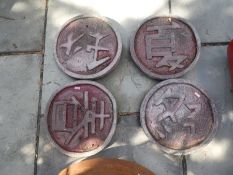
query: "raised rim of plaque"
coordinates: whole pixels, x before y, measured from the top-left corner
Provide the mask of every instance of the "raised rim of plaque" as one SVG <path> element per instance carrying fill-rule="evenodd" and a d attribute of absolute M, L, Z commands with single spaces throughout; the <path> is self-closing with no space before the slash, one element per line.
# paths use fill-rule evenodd
<path fill-rule="evenodd" d="M 154 79 L 162 80 L 178 78 L 178 77 L 182 77 L 184 75 L 189 71 L 194 68 L 196 64 L 199 59 L 200 55 L 201 43 L 201 41 L 197 32 L 193 25 L 185 19 L 178 16 L 170 16 L 166 15 L 162 16 L 157 16 L 153 15 L 146 18 L 141 22 L 139 23 L 137 28 L 132 34 L 130 37 L 130 53 L 132 58 L 134 62 L 140 70 L 144 72 L 145 74 Z M 196 48 L 197 50 L 196 55 L 194 59 L 190 65 L 182 71 L 178 73 L 169 75 L 164 75 L 158 74 L 151 72 L 148 68 L 141 64 L 138 58 L 134 48 L 135 48 L 134 40 L 136 35 L 138 31 L 144 23 L 153 19 L 157 19 L 155 18 L 166 18 L 169 20 L 175 19 L 180 21 L 188 26 L 192 31 L 196 40 Z"/>
<path fill-rule="evenodd" d="M 106 87 L 99 83 L 89 80 L 79 80 L 74 82 L 66 84 L 53 92 L 47 103 L 45 111 L 45 115 L 46 131 L 47 136 L 50 142 L 56 148 L 62 153 L 70 157 L 80 158 L 84 158 L 89 157 L 98 153 L 104 149 L 110 142 L 115 132 L 117 123 L 117 106 L 115 98 L 112 94 Z M 63 89 L 72 86 L 79 85 L 82 84 L 87 84 L 95 86 L 98 88 L 99 88 L 105 92 L 109 97 L 112 103 L 113 109 L 113 119 L 112 126 L 108 135 L 102 145 L 95 149 L 87 152 L 80 153 L 67 151 L 62 148 L 55 142 L 50 134 L 48 127 L 47 121 L 48 117 L 49 110 L 51 103 L 56 95 Z"/>
<path fill-rule="evenodd" d="M 94 15 L 83 15 L 85 14 L 82 15 L 74 16 L 67 21 L 61 26 L 59 31 L 56 35 L 54 44 L 53 45 L 53 54 L 55 58 L 55 60 L 58 66 L 63 72 L 71 77 L 78 79 L 88 79 L 93 80 L 91 79 L 96 79 L 100 78 L 104 76 L 108 73 L 114 70 L 117 66 L 120 60 L 122 51 L 122 42 L 120 32 L 118 32 L 118 27 L 119 29 L 118 23 L 114 20 L 110 18 L 102 16 Z M 84 75 L 76 73 L 73 72 L 68 70 L 59 62 L 56 49 L 57 50 L 56 45 L 57 47 L 57 41 L 60 34 L 66 26 L 72 22 L 84 18 L 96 18 L 101 20 L 109 25 L 109 27 L 111 27 L 114 32 L 116 36 L 117 42 L 117 51 L 115 57 L 114 57 L 112 62 L 106 67 L 100 71 L 94 74 Z"/>
<path fill-rule="evenodd" d="M 169 154 L 178 155 L 185 155 L 190 154 L 208 145 L 216 134 L 219 127 L 220 117 L 219 119 L 219 114 L 216 108 L 216 106 L 212 99 L 208 96 L 205 90 L 204 90 L 194 83 L 191 83 L 190 81 L 182 79 L 171 79 L 163 81 L 157 84 L 148 91 L 143 100 L 140 107 L 140 122 L 143 129 L 145 133 L 151 142 L 155 143 L 157 147 L 164 152 Z M 176 83 L 181 83 L 188 84 L 196 88 L 206 96 L 210 104 L 212 112 L 213 122 L 213 126 L 207 137 L 207 138 L 197 145 L 187 149 L 177 150 L 179 149 L 172 149 L 164 146 L 157 142 L 150 133 L 147 127 L 145 120 L 145 113 L 147 104 L 153 94 L 158 90 L 164 86 L 171 84 L 178 84 Z"/>

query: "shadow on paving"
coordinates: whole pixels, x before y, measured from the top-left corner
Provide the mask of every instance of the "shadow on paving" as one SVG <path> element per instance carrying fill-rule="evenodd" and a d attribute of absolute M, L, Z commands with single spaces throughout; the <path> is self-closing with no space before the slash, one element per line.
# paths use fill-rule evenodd
<path fill-rule="evenodd" d="M 112 139 L 108 147 L 103 150 L 97 154 L 86 159 L 100 157 L 116 158 L 125 159 L 130 161 L 134 161 L 146 167 L 154 172 L 159 172 L 156 174 L 180 174 L 180 157 L 165 155 L 158 150 L 156 146 L 149 142 L 147 137 L 144 134 L 139 124 L 139 117 L 120 117 L 115 134 Z M 42 129 L 41 134 L 42 136 L 40 140 L 41 144 L 40 145 L 40 152 L 38 162 L 38 174 L 55 174 L 70 164 L 75 162 L 79 162 L 85 158 L 81 159 L 70 158 L 64 155 L 51 145 L 46 136 L 43 125 L 41 128 Z"/>
<path fill-rule="evenodd" d="M 18 52 L 41 51 L 43 47 L 43 40 L 44 18 L 44 12 L 46 0 L 39 0 L 35 1 L 25 0 L 24 1 L 20 0 L 4 0 L 0 2 L 0 46 L 1 44 L 0 52 L 8 53 L 13 52 Z"/>
<path fill-rule="evenodd" d="M 211 95 L 222 103 L 217 104 L 222 121 L 220 128 L 216 136 L 209 146 L 203 149 L 199 152 L 202 156 L 195 153 L 191 156 L 187 156 L 188 172 L 189 175 L 197 175 L 202 174 L 202 169 L 206 173 L 203 169 L 215 166 L 224 169 L 231 168 L 230 162 L 232 162 L 232 137 L 231 135 L 233 118 L 232 101 L 232 95 L 229 91 L 229 83 L 228 70 L 224 69 L 224 76 L 222 80 L 217 80 L 209 83 L 213 86 L 209 88 L 208 81 L 201 78 L 202 75 L 198 74 L 196 78 L 206 82 L 198 82 L 207 90 L 212 90 Z M 108 148 L 93 157 L 102 156 L 120 158 L 135 161 L 143 165 L 152 170 L 159 175 L 168 174 L 183 174 L 176 169 L 182 169 L 180 157 L 172 156 L 159 152 L 155 146 L 148 141 L 141 128 L 139 123 L 130 121 L 122 124 L 122 117 L 118 123 L 117 130 Z M 135 92 L 132 96 L 138 96 L 137 102 L 130 102 L 134 104 L 135 112 L 139 112 L 139 107 L 141 100 L 144 96 L 149 88 L 158 82 L 149 78 L 142 73 L 138 69 L 131 60 L 129 52 L 129 35 L 136 29 L 143 18 L 136 18 L 127 18 L 120 21 L 119 29 L 122 36 L 123 48 L 122 58 L 117 68 L 106 76 L 98 80 L 110 90 L 116 98 L 118 106 L 125 106 L 128 102 L 129 98 L 124 95 L 128 92 L 122 93 L 123 90 L 119 88 L 122 80 L 129 76 L 134 85 L 129 88 L 134 88 Z M 60 28 L 60 20 L 64 21 L 72 16 L 83 14 L 87 14 L 103 15 L 88 6 L 77 6 L 64 1 L 58 1 L 54 3 L 50 0 L 49 2 L 47 31 L 46 40 L 46 50 L 45 55 L 47 55 L 46 59 L 53 59 L 53 55 L 51 49 L 53 49 L 52 45 L 55 40 L 55 37 Z M 55 174 L 63 168 L 78 159 L 67 157 L 55 149 L 51 144 L 47 138 L 47 134 L 44 121 L 44 117 L 41 117 L 39 153 L 38 154 L 38 170 L 37 174 Z M 189 1 L 190 3 L 187 17 L 189 21 L 194 21 L 193 25 L 199 31 L 203 33 L 201 26 L 195 26 L 201 18 L 216 8 L 210 6 L 206 7 L 205 12 L 196 14 L 192 10 L 192 6 L 195 6 L 195 1 Z M 75 80 L 62 74 L 51 81 L 52 89 L 56 89 L 61 85 Z M 150 84 L 137 95 L 137 89 L 147 85 L 140 83 L 140 79 L 134 78 L 134 74 L 149 80 Z M 219 96 L 214 93 L 214 85 L 219 82 L 223 82 L 221 89 L 216 89 L 216 91 L 226 91 L 225 96 Z M 218 63 L 214 63 L 206 62 L 202 69 L 208 68 L 209 64 L 212 64 L 210 68 L 219 67 Z M 191 70 L 186 77 L 192 81 L 193 75 Z M 213 31 L 216 25 L 213 21 L 210 26 Z M 45 64 L 56 64 L 55 61 L 50 62 L 45 60 Z M 221 64 L 226 65 L 226 54 Z M 218 11 L 219 14 L 225 14 L 224 9 Z M 160 14 L 160 9 L 150 15 Z M 205 60 L 206 58 L 202 57 L 202 52 L 199 60 Z M 208 35 L 209 31 L 204 31 L 203 35 Z M 125 65 L 126 72 L 120 68 Z M 121 77 L 113 77 L 117 73 Z M 211 75 L 205 73 L 206 78 Z M 160 7 L 162 11 L 166 7 Z M 126 104 L 121 104 L 124 100 Z M 202 20 L 201 24 L 206 23 Z M 119 111 L 123 113 L 128 111 Z M 220 6 L 219 2 L 215 3 Z M 49 80 L 49 76 L 45 79 Z M 132 108 L 126 108 L 129 110 Z"/>
<path fill-rule="evenodd" d="M 227 174 L 232 174 L 233 172 L 232 166 L 233 154 L 232 148 L 233 146 L 233 138 L 232 134 L 233 128 L 233 96 L 230 90 L 230 80 L 227 60 L 226 47 L 221 46 L 219 47 L 206 47 L 202 48 L 199 61 L 194 70 L 196 70 L 196 77 L 194 78 L 202 87 L 206 89 L 209 94 L 213 98 L 218 108 L 220 124 L 219 129 L 216 135 L 210 144 L 206 147 L 186 157 L 187 159 L 187 174 L 191 175 L 212 174 L 210 175 Z M 178 15 L 185 18 L 193 24 L 200 36 L 202 42 L 227 42 L 233 38 L 232 25 L 229 20 L 233 17 L 233 1 L 193 1 L 177 1 L 172 1 L 172 14 Z M 187 76 L 193 78 L 190 72 Z"/>
<path fill-rule="evenodd" d="M 204 1 L 198 0 L 190 0 L 186 1 L 180 0 L 171 0 L 171 11 L 173 15 L 176 15 L 184 18 L 191 22 L 197 30 L 198 33 L 203 43 L 214 42 L 216 43 L 221 42 L 226 42 L 232 39 L 233 38 L 232 25 L 231 20 L 233 16 L 233 2 L 228 0 L 218 1 L 208 0 Z"/>

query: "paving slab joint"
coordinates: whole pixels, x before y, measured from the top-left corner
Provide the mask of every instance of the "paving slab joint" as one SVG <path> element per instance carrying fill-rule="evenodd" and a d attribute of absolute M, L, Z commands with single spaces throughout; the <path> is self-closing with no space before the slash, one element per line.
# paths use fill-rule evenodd
<path fill-rule="evenodd" d="M 35 54 L 39 55 L 43 55 L 43 51 L 41 50 L 37 50 L 33 51 L 12 51 L 0 52 L 0 56 L 4 56 L 17 55 L 31 55 Z"/>
<path fill-rule="evenodd" d="M 44 62 L 44 53 L 45 49 L 46 31 L 47 22 L 48 6 L 48 0 L 45 0 L 45 6 L 44 23 L 44 29 L 42 39 L 42 49 L 41 54 L 42 52 L 42 57 L 40 71 L 40 84 L 38 106 L 37 124 L 35 145 L 35 149 L 34 166 L 34 175 L 37 175 L 37 165 L 39 144 L 40 128 L 40 120 L 42 116 L 41 109 L 42 91 L 43 84 L 43 80 Z"/>
<path fill-rule="evenodd" d="M 224 42 L 226 41 L 222 42 L 202 42 L 201 45 L 202 47 L 215 46 L 225 46 L 229 44 L 229 42 L 228 41 Z"/>
<path fill-rule="evenodd" d="M 173 0 L 168 0 L 169 13 L 169 15 L 172 15 L 172 6 L 171 8 L 172 4 L 171 1 Z"/>
<path fill-rule="evenodd" d="M 121 117 L 137 117 L 141 114 L 138 112 L 118 112 L 118 116 Z"/>
<path fill-rule="evenodd" d="M 43 73 L 44 61 L 44 57 L 43 55 L 41 62 L 40 75 L 39 96 L 38 105 L 38 109 L 37 122 L 36 126 L 37 125 L 36 133 L 35 148 L 34 166 L 34 175 L 37 175 L 37 168 L 38 152 L 39 142 L 40 126 L 40 120 L 42 116 L 41 111 L 41 105 L 42 93 L 43 77 Z"/>
<path fill-rule="evenodd" d="M 183 154 L 181 157 L 182 163 L 182 165 L 183 175 L 187 175 L 187 165 L 186 158 Z"/>
<path fill-rule="evenodd" d="M 48 1 L 50 0 L 44 0 L 45 2 L 45 7 L 44 22 L 44 26 L 42 38 L 42 47 L 41 48 L 44 55 L 45 50 L 45 46 L 46 32 L 47 21 L 48 7 Z"/>

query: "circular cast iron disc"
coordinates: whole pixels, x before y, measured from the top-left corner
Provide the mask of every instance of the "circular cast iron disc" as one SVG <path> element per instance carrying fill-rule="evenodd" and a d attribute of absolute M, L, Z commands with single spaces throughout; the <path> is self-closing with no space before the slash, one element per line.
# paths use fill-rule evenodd
<path fill-rule="evenodd" d="M 84 157 L 92 155 L 97 153 L 107 146 L 111 139 L 114 133 L 116 127 L 117 117 L 117 112 L 116 103 L 114 98 L 110 92 L 103 86 L 98 83 L 90 81 L 86 81 L 82 80 L 84 81 L 79 81 L 69 84 L 62 88 L 58 90 L 53 94 L 48 103 L 46 110 L 48 134 L 50 136 L 51 140 L 60 151 L 69 156 L 76 157 Z"/>
<path fill-rule="evenodd" d="M 156 79 L 165 79 L 181 77 L 195 65 L 199 57 L 200 49 L 200 40 L 195 30 L 192 25 L 183 19 L 179 18 L 169 17 L 152 17 L 145 20 L 140 26 L 131 39 L 130 47 L 131 55 L 134 61 L 139 68 L 145 73 L 149 76 Z"/>
<path fill-rule="evenodd" d="M 97 158 L 95 159 L 85 160 L 78 163 L 75 163 L 61 171 L 58 175 L 82 175 L 131 175 L 155 175 L 154 173 L 142 166 L 132 162 L 124 160 L 116 159 Z"/>
<path fill-rule="evenodd" d="M 167 80 L 158 84 L 151 89 L 145 97 L 142 103 L 140 111 L 140 120 L 145 133 L 150 139 L 162 148 L 162 150 L 168 153 L 179 155 L 183 154 L 187 154 L 210 142 L 216 132 L 218 125 L 218 121 L 216 109 L 214 105 L 205 92 L 189 82 L 184 80 L 177 80 L 173 79 L 171 80 Z"/>
<path fill-rule="evenodd" d="M 113 70 L 119 61 L 122 49 L 122 45 L 119 33 L 115 30 L 112 20 L 105 18 L 101 17 L 87 16 L 79 16 L 73 18 L 66 22 L 58 34 L 56 39 L 54 51 L 55 58 L 58 65 L 62 71 L 72 77 L 80 79 L 93 79 L 98 78 L 104 75 Z"/>

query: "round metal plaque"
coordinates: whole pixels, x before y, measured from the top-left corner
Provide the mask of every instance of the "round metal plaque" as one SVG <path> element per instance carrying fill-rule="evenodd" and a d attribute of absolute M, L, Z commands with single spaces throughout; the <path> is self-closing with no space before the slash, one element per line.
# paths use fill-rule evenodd
<path fill-rule="evenodd" d="M 114 133 L 116 127 L 117 115 L 116 103 L 114 98 L 110 92 L 103 86 L 98 83 L 90 81 L 78 81 L 71 84 L 67 85 L 54 93 L 50 99 L 48 103 L 46 111 L 48 132 L 52 141 L 61 151 L 67 155 L 74 157 L 84 157 L 89 156 L 95 154 L 103 149 L 110 141 Z"/>
<path fill-rule="evenodd" d="M 116 30 L 113 26 L 112 20 L 106 18 L 102 18 L 90 16 L 78 16 L 68 21 L 62 28 L 58 34 L 55 44 L 55 58 L 57 63 L 61 70 L 70 76 L 75 78 L 82 79 L 91 79 L 98 78 L 104 75 L 113 70 L 119 61 L 122 49 L 122 45 L 119 33 Z"/>
<path fill-rule="evenodd" d="M 66 168 L 60 172 L 59 173 L 58 175 L 68 175 L 66 174 L 73 175 L 154 175 L 154 173 L 142 166 L 132 162 L 124 160 L 116 159 L 96 158 L 95 159 L 85 160 L 78 163 L 75 163 Z"/>
<path fill-rule="evenodd" d="M 169 17 L 151 17 L 153 18 L 146 19 L 140 26 L 131 39 L 130 47 L 131 55 L 134 61 L 139 68 L 145 73 L 151 77 L 157 79 L 166 79 L 180 77 L 184 75 L 188 71 L 195 65 L 199 57 L 200 47 L 200 40 L 195 30 L 190 23 L 184 20 L 179 18 Z"/>
<path fill-rule="evenodd" d="M 143 100 L 140 111 L 140 118 L 143 129 L 149 138 L 160 146 L 165 152 L 175 154 L 188 154 L 192 151 L 210 142 L 210 141 L 216 132 L 218 125 L 218 120 L 215 106 L 204 91 L 185 80 L 178 80 L 172 79 L 159 83 L 150 90 Z"/>

